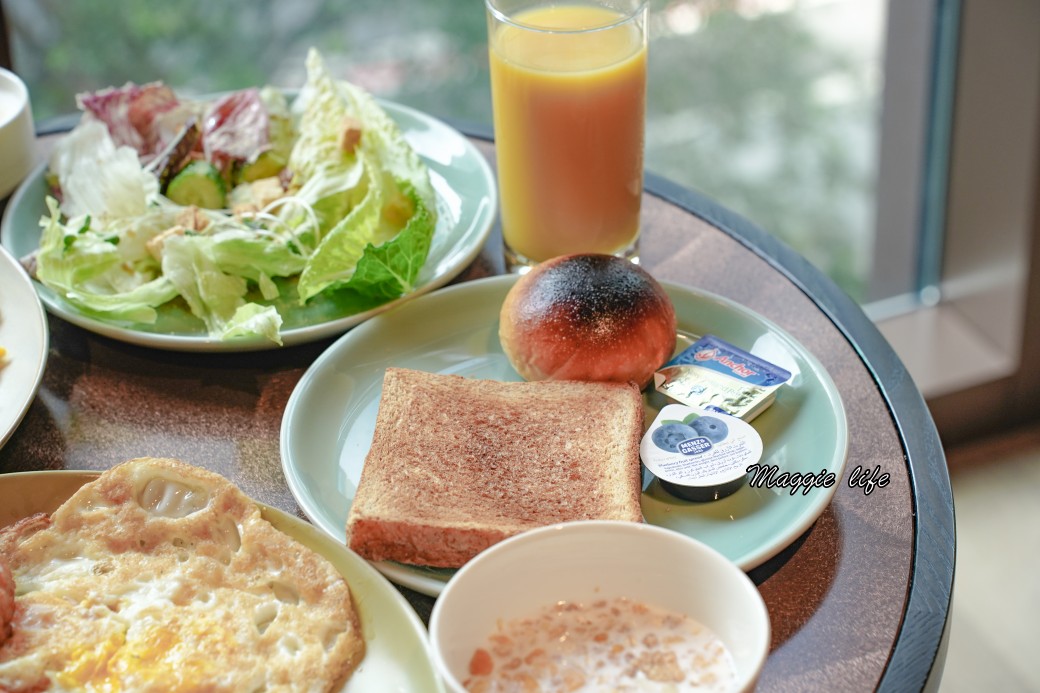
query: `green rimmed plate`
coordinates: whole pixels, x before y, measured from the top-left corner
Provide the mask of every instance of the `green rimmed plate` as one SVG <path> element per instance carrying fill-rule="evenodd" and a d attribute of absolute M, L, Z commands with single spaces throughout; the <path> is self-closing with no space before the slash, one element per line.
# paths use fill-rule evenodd
<path fill-rule="evenodd" d="M 283 318 L 282 340 L 288 346 L 334 336 L 393 306 L 443 286 L 465 269 L 478 255 L 491 230 L 497 209 L 496 183 L 486 159 L 466 137 L 440 120 L 405 106 L 383 101 L 379 102 L 400 127 L 405 138 L 427 164 L 437 197 L 438 219 L 428 258 L 421 270 L 412 293 L 389 302 L 375 303 L 336 293 L 318 295 L 302 307 L 293 300 L 276 304 Z M 84 312 L 38 282 L 32 282 L 46 308 L 55 315 L 92 332 L 134 344 L 176 351 L 232 352 L 276 348 L 275 344 L 261 337 L 219 341 L 208 336 L 204 324 L 176 301 L 161 307 L 154 325 L 106 320 Z M 11 200 L 0 224 L 0 243 L 15 257 L 22 258 L 39 248 L 40 218 L 47 213 L 45 199 L 48 189 L 43 164 L 26 179 Z"/>
<path fill-rule="evenodd" d="M 366 653 L 358 667 L 342 689 L 342 693 L 382 693 L 386 691 L 399 691 L 403 693 L 420 693 L 444 691 L 443 683 L 434 668 L 426 629 L 416 613 L 399 592 L 365 560 L 308 523 L 270 506 L 259 504 L 263 517 L 275 527 L 325 557 L 344 577 L 350 586 L 366 644 Z M 66 470 L 0 474 L 0 528 L 37 512 L 51 513 L 85 483 L 97 478 L 98 472 Z"/>
<path fill-rule="evenodd" d="M 382 314 L 337 340 L 308 369 L 291 395 L 282 421 L 281 442 L 282 465 L 289 487 L 304 513 L 319 527 L 341 542 L 345 540 L 345 521 L 374 431 L 384 368 L 391 366 L 501 380 L 521 380 L 501 350 L 498 335 L 499 310 L 516 276 L 500 276 L 449 287 Z M 833 472 L 839 484 L 847 455 L 847 425 L 843 405 L 833 381 L 815 357 L 778 326 L 743 306 L 713 294 L 677 284 L 663 283 L 677 311 L 679 337 L 676 348 L 682 348 L 709 332 L 789 370 L 793 375 L 772 406 L 752 422 L 764 440 L 763 464 L 775 464 L 787 472 Z M 708 544 L 748 571 L 783 550 L 809 528 L 829 503 L 838 485 L 791 495 L 790 489 L 745 487 L 725 499 L 700 505 L 670 497 L 655 480 L 646 487 L 641 502 L 647 522 L 672 529 Z M 438 594 L 453 571 L 381 562 L 374 566 L 393 581 L 434 597 Z M 664 401 L 657 393 L 645 394 L 648 425 Z"/>

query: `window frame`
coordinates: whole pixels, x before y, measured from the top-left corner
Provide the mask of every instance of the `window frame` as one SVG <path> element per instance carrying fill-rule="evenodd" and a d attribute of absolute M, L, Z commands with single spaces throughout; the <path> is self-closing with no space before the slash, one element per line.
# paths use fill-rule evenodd
<path fill-rule="evenodd" d="M 919 280 L 909 293 L 863 306 L 900 356 L 927 399 L 943 440 L 952 443 L 1034 421 L 1040 398 L 1040 324 L 1040 282 L 1030 268 L 1037 266 L 1040 232 L 1040 47 L 1035 40 L 1035 28 L 1040 25 L 1040 5 L 1009 0 L 914 0 L 904 3 L 893 0 L 890 31 L 887 73 L 892 85 L 886 96 L 878 195 L 880 232 L 876 267 L 889 262 L 916 270 Z M 931 65 L 903 64 L 916 75 L 891 76 L 896 60 L 912 51 L 904 45 L 931 18 L 930 45 Z M 907 96 L 906 81 L 921 84 L 923 76 L 930 76 L 928 112 L 912 111 L 913 102 L 900 104 L 897 95 Z M 906 131 L 916 128 L 920 145 L 912 151 L 885 155 L 885 148 L 905 146 Z M 896 255 L 886 255 L 885 241 L 897 237 Z M 907 181 L 907 170 L 922 173 L 916 182 Z M 889 189 L 899 183 L 901 169 L 903 191 Z M 882 271 L 879 281 L 895 281 Z"/>

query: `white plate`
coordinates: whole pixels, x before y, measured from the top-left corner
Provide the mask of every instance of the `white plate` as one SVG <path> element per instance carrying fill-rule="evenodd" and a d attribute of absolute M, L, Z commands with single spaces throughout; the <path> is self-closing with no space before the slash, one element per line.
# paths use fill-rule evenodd
<path fill-rule="evenodd" d="M 0 345 L 6 349 L 7 355 L 0 363 L 0 448 L 4 445 L 23 418 L 35 396 L 43 375 L 49 349 L 49 333 L 45 314 L 28 276 L 9 253 L 0 248 Z"/>
<path fill-rule="evenodd" d="M 306 522 L 272 507 L 259 504 L 264 518 L 277 528 L 323 556 L 344 576 L 350 586 L 359 615 L 366 646 L 365 656 L 343 689 L 342 693 L 382 693 L 389 691 L 404 693 L 443 692 L 443 684 L 434 668 L 426 629 L 416 613 L 399 592 L 364 560 Z M 37 512 L 51 513 L 81 486 L 97 477 L 97 472 L 63 470 L 0 474 L 0 527 Z"/>
<path fill-rule="evenodd" d="M 281 433 L 282 465 L 289 487 L 304 513 L 319 527 L 340 541 L 345 541 L 345 522 L 374 431 L 384 369 L 390 366 L 508 381 L 521 380 L 502 352 L 498 337 L 499 309 L 516 276 L 500 276 L 449 287 L 380 315 L 337 340 L 309 367 L 292 394 L 283 417 Z M 847 456 L 847 422 L 839 393 L 823 366 L 804 347 L 776 325 L 751 310 L 722 297 L 685 286 L 662 282 L 677 311 L 680 349 L 709 331 L 792 372 L 792 380 L 778 393 L 775 403 L 752 422 L 763 439 L 763 464 L 774 464 L 788 472 L 819 473 L 824 467 L 840 481 Z M 777 554 L 805 532 L 828 505 L 839 484 L 792 495 L 787 488 L 743 488 L 726 498 L 710 503 L 691 503 L 669 496 L 654 479 L 642 493 L 642 511 L 647 522 L 673 529 L 708 544 L 747 571 Z M 375 567 L 394 581 L 429 595 L 437 595 L 454 571 L 380 561 Z M 666 402 L 661 395 L 645 394 L 648 423 Z"/>
<path fill-rule="evenodd" d="M 437 197 L 438 219 L 428 258 L 416 281 L 416 289 L 411 294 L 382 304 L 350 302 L 321 293 L 304 306 L 292 305 L 278 306 L 283 318 L 282 341 L 287 346 L 335 336 L 384 310 L 449 283 L 477 257 L 490 232 L 497 210 L 497 191 L 494 177 L 486 160 L 467 138 L 443 122 L 407 106 L 380 102 L 400 127 L 404 136 L 427 164 Z M 80 327 L 118 340 L 156 348 L 181 351 L 232 352 L 276 348 L 269 340 L 258 338 L 221 341 L 209 337 L 202 322 L 186 310 L 169 303 L 158 309 L 159 315 L 154 325 L 107 320 L 84 312 L 38 282 L 33 282 L 48 311 Z M 12 198 L 0 226 L 0 243 L 16 257 L 23 257 L 39 248 L 39 219 L 46 214 L 45 163 L 31 174 Z"/>

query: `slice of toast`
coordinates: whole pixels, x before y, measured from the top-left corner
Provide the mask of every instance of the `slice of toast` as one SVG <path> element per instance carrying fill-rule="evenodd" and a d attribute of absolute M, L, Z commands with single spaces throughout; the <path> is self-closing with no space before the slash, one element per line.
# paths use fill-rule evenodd
<path fill-rule="evenodd" d="M 641 522 L 639 442 L 643 431 L 643 402 L 637 385 L 569 381 L 501 382 L 388 367 L 385 375 L 375 433 L 347 519 L 347 545 L 365 558 L 439 567 L 459 567 L 490 545 L 525 530 L 559 522 L 586 519 L 611 519 Z"/>

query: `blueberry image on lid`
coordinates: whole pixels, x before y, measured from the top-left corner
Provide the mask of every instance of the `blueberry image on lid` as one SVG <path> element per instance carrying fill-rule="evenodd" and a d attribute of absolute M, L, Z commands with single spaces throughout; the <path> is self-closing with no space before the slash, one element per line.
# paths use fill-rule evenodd
<path fill-rule="evenodd" d="M 692 427 L 688 425 L 680 423 L 669 423 L 661 426 L 654 431 L 651 438 L 653 443 L 659 448 L 669 452 L 677 452 L 679 444 L 683 441 L 693 438 L 698 437 L 698 432 Z"/>
<path fill-rule="evenodd" d="M 719 418 L 708 416 L 701 416 L 693 421 L 691 425 L 698 435 L 705 437 L 713 443 L 719 443 L 727 437 L 728 433 L 728 427 L 726 423 Z"/>
<path fill-rule="evenodd" d="M 739 491 L 748 481 L 747 468 L 761 459 L 763 451 L 762 439 L 755 429 L 742 420 L 704 408 L 697 409 L 683 404 L 667 404 L 659 412 L 649 430 L 641 439 L 640 455 L 646 474 L 656 478 L 644 478 L 644 491 L 654 493 L 651 482 L 658 482 L 662 491 L 678 499 L 699 503 L 719 500 Z"/>

